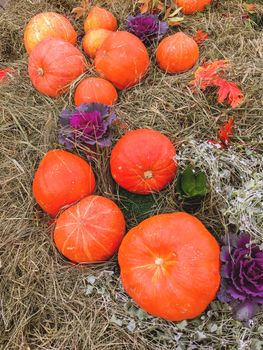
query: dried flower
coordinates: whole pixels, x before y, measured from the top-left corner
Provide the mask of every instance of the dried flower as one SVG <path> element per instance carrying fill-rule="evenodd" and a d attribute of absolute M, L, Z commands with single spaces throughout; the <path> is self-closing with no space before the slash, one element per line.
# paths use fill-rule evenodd
<path fill-rule="evenodd" d="M 134 17 L 130 15 L 127 19 L 127 25 L 126 23 L 127 30 L 138 37 L 143 41 L 150 41 L 154 39 L 160 40 L 158 39 L 160 39 L 164 36 L 168 29 L 168 23 L 159 21 L 158 16 L 150 14 L 141 14 Z"/>
<path fill-rule="evenodd" d="M 72 111 L 65 109 L 60 115 L 61 128 L 59 132 L 59 143 L 66 147 L 68 149 L 72 149 L 74 145 L 80 143 L 89 145 L 93 145 L 97 144 L 102 147 L 111 145 L 111 140 L 109 132 L 109 128 L 113 120 L 116 119 L 116 115 L 111 108 L 103 104 L 97 103 L 83 103 Z"/>
<path fill-rule="evenodd" d="M 221 263 L 222 261 L 221 276 L 222 280 L 220 290 L 218 294 L 218 299 L 223 302 L 228 303 L 232 305 L 235 318 L 241 321 L 246 321 L 252 318 L 258 310 L 259 304 L 263 304 L 263 251 L 261 251 L 259 246 L 250 242 L 250 235 L 246 234 L 242 234 L 240 237 L 233 236 L 228 245 L 222 247 L 221 254 Z"/>

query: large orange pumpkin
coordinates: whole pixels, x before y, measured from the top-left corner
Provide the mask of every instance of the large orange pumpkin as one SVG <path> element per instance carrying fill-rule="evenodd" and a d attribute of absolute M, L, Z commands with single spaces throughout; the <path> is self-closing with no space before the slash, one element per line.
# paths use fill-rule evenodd
<path fill-rule="evenodd" d="M 109 199 L 99 196 L 92 195 L 83 199 L 73 206 L 64 211 L 57 220 L 54 232 L 54 238 L 55 244 L 60 252 L 71 261 L 79 263 L 84 263 L 99 262 L 107 260 L 111 257 L 119 247 L 125 231 L 125 221 L 122 212 L 114 202 Z"/>
<path fill-rule="evenodd" d="M 131 192 L 142 194 L 147 194 L 160 191 L 162 189 L 173 180 L 176 174 L 177 166 L 175 159 L 176 152 L 174 147 L 170 140 L 164 135 L 157 131 L 149 129 L 139 129 L 126 133 L 117 143 L 111 152 L 110 163 L 111 172 L 114 179 L 120 186 Z"/>
<path fill-rule="evenodd" d="M 181 32 L 177 33 L 167 37 L 161 41 L 157 49 L 156 56 L 157 62 L 161 69 L 169 73 L 181 73 L 186 71 L 190 69 L 195 65 L 199 58 L 199 49 L 197 44 L 192 38 Z"/>
<path fill-rule="evenodd" d="M 89 57 L 94 58 L 98 49 L 100 48 L 105 40 L 112 32 L 112 31 L 105 29 L 92 29 L 94 30 L 89 30 L 84 37 L 82 42 L 83 48 L 85 52 Z"/>
<path fill-rule="evenodd" d="M 92 170 L 88 163 L 78 156 L 62 150 L 53 150 L 48 152 L 41 161 L 34 177 L 33 184 L 33 193 L 37 202 L 44 211 L 54 216 L 57 214 L 62 207 L 69 205 L 89 194 L 93 193 L 95 186 L 95 178 Z"/>
<path fill-rule="evenodd" d="M 188 213 L 179 212 L 175 213 L 158 215 L 145 220 L 128 232 L 121 244 L 118 257 L 121 271 L 121 278 L 124 288 L 139 306 L 151 314 L 172 321 L 177 321 L 194 318 L 202 313 L 207 307 L 210 302 L 214 299 L 220 283 L 219 262 L 220 248 L 215 239 L 198 219 Z"/>
<path fill-rule="evenodd" d="M 182 8 L 182 12 L 185 14 L 191 14 L 196 12 L 205 10 L 205 8 L 206 6 L 211 4 L 212 0 L 174 0 L 177 6 Z"/>
<path fill-rule="evenodd" d="M 113 85 L 105 79 L 93 77 L 89 77 L 91 78 L 87 78 L 80 82 L 76 89 L 74 98 L 75 100 L 75 105 L 78 106 L 83 103 L 91 103 L 95 102 L 110 105 L 114 104 L 117 101 L 118 97 L 117 91 Z"/>
<path fill-rule="evenodd" d="M 79 50 L 71 44 L 61 39 L 51 38 L 52 39 L 47 39 L 38 44 L 33 50 L 29 58 L 29 63 L 28 70 L 30 78 L 35 88 L 40 92 L 51 97 L 57 97 L 67 90 L 69 84 L 82 74 L 86 69 L 86 64 L 83 56 Z"/>
<path fill-rule="evenodd" d="M 91 9 L 84 23 L 84 28 L 85 32 L 87 32 L 92 29 L 105 29 L 109 30 L 114 31 L 117 29 L 117 21 L 114 15 L 109 11 L 100 7 L 96 6 Z"/>
<path fill-rule="evenodd" d="M 134 35 L 124 31 L 112 33 L 104 42 L 101 47 L 97 52 L 95 58 L 95 65 L 96 69 L 101 76 L 110 81 L 118 88 L 122 90 L 135 85 L 144 77 L 148 69 L 150 63 L 147 51 L 143 43 Z"/>
<path fill-rule="evenodd" d="M 77 36 L 76 32 L 70 23 L 67 18 L 60 14 L 53 12 L 47 12 L 38 14 L 31 19 L 27 25 L 24 34 L 24 44 L 28 53 L 30 54 L 33 48 L 39 43 L 43 40 L 49 38 L 53 37 L 62 39 L 69 42 L 74 45 L 76 44 Z"/>

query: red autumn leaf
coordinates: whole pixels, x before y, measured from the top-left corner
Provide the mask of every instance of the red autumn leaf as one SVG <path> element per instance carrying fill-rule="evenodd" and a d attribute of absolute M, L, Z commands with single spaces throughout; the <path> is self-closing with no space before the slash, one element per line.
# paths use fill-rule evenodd
<path fill-rule="evenodd" d="M 192 38 L 197 42 L 195 43 L 202 44 L 203 42 L 203 41 L 208 39 L 209 37 L 207 33 L 202 30 L 197 30 L 197 31 L 194 37 Z"/>
<path fill-rule="evenodd" d="M 233 136 L 234 118 L 230 118 L 227 122 L 225 122 L 223 126 L 219 129 L 218 134 L 218 136 L 222 144 L 226 146 L 224 147 L 228 147 L 228 146 L 230 142 L 230 137 Z"/>
<path fill-rule="evenodd" d="M 219 87 L 218 94 L 218 103 L 223 103 L 226 99 L 228 104 L 230 104 L 232 108 L 238 107 L 243 101 L 244 100 L 244 96 L 242 92 L 237 86 L 235 83 L 227 81 L 227 80 L 220 78 L 219 78 L 215 80 L 214 85 L 218 87 Z"/>
<path fill-rule="evenodd" d="M 216 60 L 210 63 L 206 63 L 201 66 L 199 66 L 195 73 L 195 79 L 191 82 L 190 83 L 193 87 L 198 88 L 204 90 L 208 87 L 214 85 L 214 81 L 220 77 L 225 71 L 227 66 L 229 65 L 227 60 Z"/>
<path fill-rule="evenodd" d="M 0 83 L 4 82 L 7 78 L 12 78 L 13 76 L 12 70 L 9 68 L 4 69 L 0 70 Z"/>
<path fill-rule="evenodd" d="M 219 141 L 215 141 L 212 139 L 207 140 L 207 142 L 213 145 L 218 148 L 225 149 L 229 146 L 230 142 L 230 137 L 233 136 L 234 118 L 231 118 L 226 122 L 224 124 L 219 130 L 217 134 L 220 140 L 220 143 Z"/>

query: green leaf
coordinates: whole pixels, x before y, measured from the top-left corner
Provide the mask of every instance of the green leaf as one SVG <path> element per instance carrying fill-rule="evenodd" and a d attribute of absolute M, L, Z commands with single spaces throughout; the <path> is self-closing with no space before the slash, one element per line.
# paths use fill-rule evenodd
<path fill-rule="evenodd" d="M 200 172 L 196 174 L 195 175 L 194 171 L 190 165 L 188 165 L 183 172 L 179 173 L 177 180 L 177 183 L 176 188 L 178 193 L 183 197 L 189 198 L 205 196 L 207 193 L 207 178 L 205 173 L 204 172 Z"/>
<path fill-rule="evenodd" d="M 179 194 L 183 196 L 184 194 L 181 184 L 182 178 L 182 174 L 180 171 L 177 177 L 176 188 L 176 189 Z"/>
<path fill-rule="evenodd" d="M 186 195 L 190 195 L 191 197 L 191 193 L 195 190 L 195 175 L 190 165 L 188 165 L 182 174 L 181 185 L 183 191 Z"/>
<path fill-rule="evenodd" d="M 199 172 L 196 177 L 196 190 L 199 194 L 200 195 L 206 195 L 207 191 L 207 178 L 205 173 L 203 172 Z"/>

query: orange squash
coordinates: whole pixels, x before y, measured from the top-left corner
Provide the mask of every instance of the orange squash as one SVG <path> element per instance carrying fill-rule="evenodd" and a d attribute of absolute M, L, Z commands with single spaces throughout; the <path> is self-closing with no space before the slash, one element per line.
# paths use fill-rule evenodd
<path fill-rule="evenodd" d="M 46 39 L 51 37 L 55 38 L 59 38 L 64 40 L 74 45 L 76 44 L 77 36 L 76 32 L 67 18 L 60 14 L 53 12 L 45 12 L 36 15 L 30 20 L 25 29 L 24 36 L 24 44 L 27 51 L 30 54 L 33 49 L 37 44 Z"/>
<path fill-rule="evenodd" d="M 150 314 L 172 321 L 178 321 L 195 318 L 203 312 L 215 297 L 220 283 L 219 245 L 215 239 L 198 219 L 188 213 L 178 212 L 176 213 L 158 215 L 145 220 L 130 230 L 121 243 L 118 256 L 121 272 L 121 278 L 124 289 L 137 304 Z"/>
<path fill-rule="evenodd" d="M 116 182 L 122 187 L 131 192 L 141 194 L 147 194 L 160 191 L 174 179 L 177 169 L 177 165 L 175 161 L 176 150 L 170 140 L 164 135 L 157 131 L 149 129 L 139 129 L 126 133 L 117 143 L 111 152 L 110 162 L 111 174 Z"/>
<path fill-rule="evenodd" d="M 94 30 L 89 30 L 84 37 L 82 42 L 83 48 L 85 52 L 89 57 L 94 58 L 98 49 L 100 48 L 105 40 L 112 32 L 112 31 L 105 29 L 92 29 Z"/>
<path fill-rule="evenodd" d="M 91 9 L 84 23 L 84 28 L 85 32 L 87 32 L 92 29 L 105 29 L 113 31 L 117 30 L 117 21 L 114 15 L 109 11 L 100 7 L 96 6 Z"/>
<path fill-rule="evenodd" d="M 33 85 L 41 93 L 51 97 L 57 97 L 67 90 L 70 83 L 80 76 L 86 69 L 86 64 L 83 56 L 79 50 L 71 44 L 63 40 L 55 38 L 47 39 L 38 44 L 33 50 L 29 58 L 28 72 Z"/>
<path fill-rule="evenodd" d="M 100 103 L 107 105 L 113 105 L 117 101 L 118 97 L 117 91 L 113 85 L 108 81 L 101 78 L 93 77 L 89 77 L 91 78 L 87 78 L 80 82 L 76 89 L 74 98 L 76 107 L 83 103 L 91 103 L 95 102 Z"/>
<path fill-rule="evenodd" d="M 169 73 L 181 73 L 187 71 L 193 67 L 197 62 L 199 58 L 199 49 L 197 43 L 192 38 L 181 32 L 179 32 L 171 36 L 167 37 L 161 41 L 157 49 L 156 56 L 157 62 L 161 69 Z"/>
<path fill-rule="evenodd" d="M 70 260 L 74 262 L 81 263 L 101 262 L 111 258 L 119 246 L 125 232 L 125 221 L 122 212 L 114 202 L 109 199 L 99 196 L 92 195 L 83 199 L 73 206 L 65 210 L 59 217 L 56 223 L 54 234 L 54 241 L 56 246 L 61 253 Z"/>
<path fill-rule="evenodd" d="M 98 73 L 104 78 L 110 81 L 118 88 L 122 90 L 135 85 L 141 81 L 146 74 L 150 63 L 148 53 L 143 43 L 134 34 L 123 31 L 113 33 L 105 40 L 101 47 L 97 52 L 95 58 L 95 66 Z"/>
<path fill-rule="evenodd" d="M 41 161 L 34 177 L 33 184 L 33 194 L 37 202 L 44 211 L 54 216 L 56 215 L 62 207 L 69 205 L 89 194 L 93 193 L 96 184 L 94 175 L 92 170 L 88 163 L 81 158 L 69 152 L 54 149 L 48 152 Z"/>
<path fill-rule="evenodd" d="M 174 0 L 174 1 L 177 6 L 182 8 L 182 12 L 185 14 L 191 14 L 196 12 L 205 10 L 206 6 L 211 4 L 212 2 L 212 0 Z"/>

